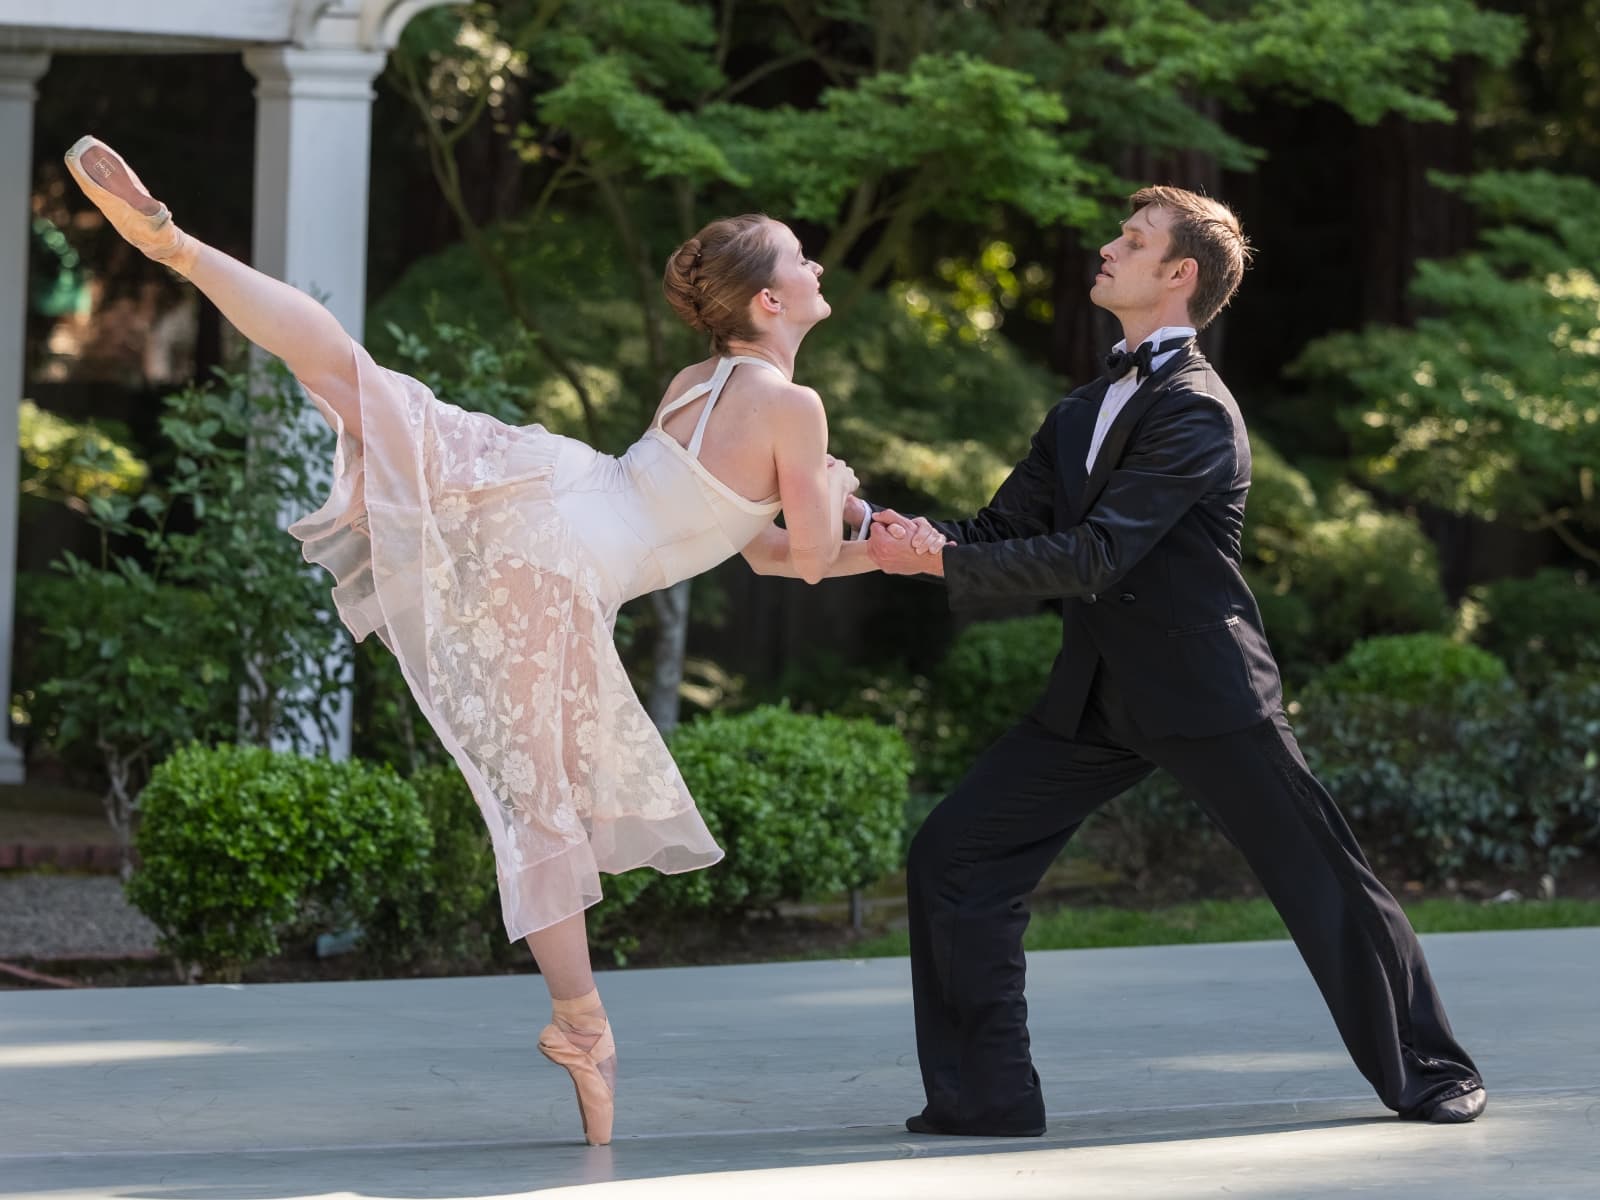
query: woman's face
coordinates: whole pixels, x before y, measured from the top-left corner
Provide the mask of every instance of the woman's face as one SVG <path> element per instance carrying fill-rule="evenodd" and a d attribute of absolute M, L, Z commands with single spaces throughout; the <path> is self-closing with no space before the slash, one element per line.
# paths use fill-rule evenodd
<path fill-rule="evenodd" d="M 796 323 L 808 328 L 831 314 L 831 307 L 821 293 L 820 279 L 823 273 L 822 265 L 807 258 L 798 237 L 786 225 L 773 221 L 771 234 L 779 252 L 772 279 L 766 291 L 783 306 L 780 319 Z"/>

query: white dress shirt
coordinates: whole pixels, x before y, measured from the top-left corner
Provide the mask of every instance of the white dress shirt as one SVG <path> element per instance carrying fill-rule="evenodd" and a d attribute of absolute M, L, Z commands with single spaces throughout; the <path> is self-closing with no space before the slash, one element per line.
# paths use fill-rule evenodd
<path fill-rule="evenodd" d="M 1131 363 L 1127 373 L 1121 378 L 1111 383 L 1102 401 L 1086 460 L 1086 470 L 1092 470 L 1095 458 L 1111 426 L 1127 402 L 1138 389 L 1141 382 Z M 1196 337 L 1196 329 L 1185 326 L 1159 328 L 1141 342 L 1159 346 L 1162 342 L 1179 337 Z M 1152 357 L 1152 370 L 1158 370 L 1180 350 L 1172 350 Z M 1113 351 L 1126 349 L 1125 338 L 1113 347 Z"/>

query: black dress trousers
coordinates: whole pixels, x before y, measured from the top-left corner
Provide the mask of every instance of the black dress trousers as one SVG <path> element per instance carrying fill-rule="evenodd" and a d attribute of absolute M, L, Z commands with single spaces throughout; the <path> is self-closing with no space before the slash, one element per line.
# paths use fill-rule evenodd
<path fill-rule="evenodd" d="M 1383 1103 L 1406 1117 L 1481 1086 L 1480 1074 L 1452 1032 L 1418 940 L 1402 910 L 1375 876 L 1331 797 L 1308 770 L 1283 713 L 1238 732 L 1202 738 L 1143 737 L 1102 669 L 1095 678 L 1085 716 L 1070 739 L 1027 717 L 985 752 L 951 794 L 932 812 L 912 842 L 908 865 L 910 936 L 917 1044 L 927 1098 L 926 1119 L 951 1132 L 1034 1135 L 1045 1128 L 1045 1104 L 1029 1052 L 1022 939 L 1029 917 L 1028 898 L 1047 868 L 1089 814 L 1161 767 L 1170 771 L 1243 854 L 1281 916 L 1322 993 L 1348 1051 Z"/>

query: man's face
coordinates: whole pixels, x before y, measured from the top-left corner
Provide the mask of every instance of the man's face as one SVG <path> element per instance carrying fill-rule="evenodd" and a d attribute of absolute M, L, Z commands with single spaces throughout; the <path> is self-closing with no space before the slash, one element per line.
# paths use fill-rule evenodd
<path fill-rule="evenodd" d="M 1156 307 L 1170 289 L 1173 272 L 1180 264 L 1163 262 L 1169 250 L 1172 214 L 1164 208 L 1152 205 L 1138 210 L 1123 223 L 1119 236 L 1101 247 L 1102 267 L 1094 279 L 1090 294 L 1092 303 L 1115 313 L 1136 312 Z"/>

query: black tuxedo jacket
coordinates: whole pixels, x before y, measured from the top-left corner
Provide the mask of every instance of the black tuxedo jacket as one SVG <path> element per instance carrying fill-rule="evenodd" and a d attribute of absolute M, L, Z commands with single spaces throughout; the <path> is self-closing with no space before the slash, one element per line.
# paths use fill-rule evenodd
<path fill-rule="evenodd" d="M 1235 400 L 1193 343 L 1145 380 L 1115 419 L 1088 474 L 1084 464 L 1108 380 L 1101 378 L 1073 392 L 1051 410 L 1024 457 L 984 510 L 968 520 L 932 522 L 957 544 L 942 551 L 951 606 L 959 610 L 1022 597 L 1063 601 L 1063 645 L 1034 716 L 1065 737 L 1075 734 L 1097 669 L 1108 672 L 1139 728 L 1149 737 L 1218 735 L 1247 727 L 1273 715 L 1281 705 L 1281 686 L 1255 601 L 1241 574 L 1241 533 L 1252 462 L 1245 427 Z"/>

